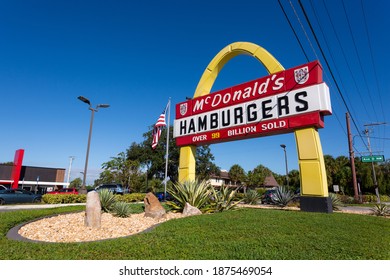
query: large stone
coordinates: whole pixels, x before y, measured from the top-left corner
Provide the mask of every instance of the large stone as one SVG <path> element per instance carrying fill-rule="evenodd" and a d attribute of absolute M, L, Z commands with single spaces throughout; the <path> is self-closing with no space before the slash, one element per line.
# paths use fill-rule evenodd
<path fill-rule="evenodd" d="M 158 219 L 164 217 L 164 216 L 166 213 L 165 209 L 163 207 L 156 196 L 152 193 L 150 192 L 148 193 L 147 193 L 144 199 L 145 212 L 144 216 L 146 217 L 150 217 Z"/>
<path fill-rule="evenodd" d="M 101 226 L 101 205 L 99 195 L 96 191 L 92 191 L 87 193 L 86 209 L 85 216 L 85 226 L 95 228 L 100 228 Z"/>
<path fill-rule="evenodd" d="M 184 217 L 188 216 L 199 215 L 203 213 L 198 209 L 198 208 L 191 205 L 187 202 L 185 205 L 184 210 L 183 208 L 183 213 L 182 213 Z"/>

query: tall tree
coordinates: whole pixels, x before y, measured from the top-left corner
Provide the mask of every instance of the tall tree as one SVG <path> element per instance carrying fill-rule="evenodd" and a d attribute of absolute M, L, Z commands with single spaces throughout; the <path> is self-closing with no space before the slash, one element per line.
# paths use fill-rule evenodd
<path fill-rule="evenodd" d="M 147 168 L 147 176 L 148 180 L 155 178 L 162 180 L 165 176 L 166 157 L 166 127 L 162 132 L 159 142 L 156 148 L 152 149 L 151 145 L 152 141 L 152 131 L 150 130 L 143 134 L 144 140 L 140 144 L 132 143 L 126 153 L 129 160 L 138 160 L 142 167 Z M 213 163 L 214 157 L 209 146 L 208 145 L 197 147 L 196 154 L 196 172 L 198 179 L 206 179 L 213 173 L 218 174 L 220 171 L 218 167 Z M 171 181 L 176 182 L 178 178 L 179 161 L 180 153 L 180 148 L 176 146 L 176 142 L 173 138 L 173 128 L 171 125 L 170 130 L 168 167 L 167 174 Z"/>
<path fill-rule="evenodd" d="M 208 180 L 212 174 L 219 175 L 220 173 L 220 168 L 213 163 L 214 159 L 214 157 L 208 144 L 203 146 L 198 146 L 196 150 L 196 175 L 197 179 L 202 180 Z"/>
<path fill-rule="evenodd" d="M 70 188 L 74 188 L 78 189 L 82 184 L 82 182 L 81 178 L 76 178 L 70 182 L 69 186 Z"/>
<path fill-rule="evenodd" d="M 143 134 L 144 140 L 140 144 L 132 143 L 132 144 L 127 151 L 127 158 L 131 160 L 137 160 L 140 162 L 141 166 L 148 170 L 148 179 L 157 178 L 162 180 L 165 176 L 166 156 L 166 134 L 167 129 L 163 128 L 159 142 L 156 148 L 152 150 L 151 142 L 152 144 L 152 131 L 151 129 L 147 132 Z M 173 181 L 177 181 L 178 176 L 179 158 L 179 149 L 173 139 L 173 127 L 171 126 L 169 130 L 170 131 L 169 148 L 169 152 L 167 176 Z"/>
<path fill-rule="evenodd" d="M 229 176 L 230 178 L 234 183 L 236 186 L 238 182 L 240 184 L 246 181 L 246 173 L 242 167 L 238 164 L 234 164 L 229 170 Z"/>
<path fill-rule="evenodd" d="M 290 188 L 291 188 L 295 191 L 299 190 L 300 188 L 300 175 L 299 171 L 294 169 L 295 170 L 291 170 L 288 175 L 289 175 L 289 184 Z"/>
<path fill-rule="evenodd" d="M 102 164 L 102 168 L 105 170 L 100 174 L 99 180 L 98 178 L 98 183 L 109 183 L 114 182 L 122 184 L 125 188 L 129 188 L 133 187 L 132 182 L 136 177 L 140 175 L 140 163 L 136 160 L 131 160 L 127 159 L 125 152 L 121 152 L 115 157 L 111 157 L 111 160 Z"/>
<path fill-rule="evenodd" d="M 248 172 L 247 179 L 247 186 L 253 188 L 262 186 L 264 183 L 265 178 L 271 174 L 272 173 L 270 169 L 260 164 L 251 171 Z"/>

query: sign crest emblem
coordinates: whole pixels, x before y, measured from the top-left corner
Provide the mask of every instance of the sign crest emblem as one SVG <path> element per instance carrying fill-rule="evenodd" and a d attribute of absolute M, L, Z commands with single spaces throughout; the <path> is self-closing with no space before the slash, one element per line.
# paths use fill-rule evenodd
<path fill-rule="evenodd" d="M 308 66 L 307 66 L 297 69 L 294 70 L 294 76 L 296 83 L 300 84 L 304 84 L 308 81 L 309 77 L 309 71 Z"/>
<path fill-rule="evenodd" d="M 187 112 L 188 108 L 188 104 L 186 103 L 182 103 L 184 104 L 180 104 L 180 113 L 183 117 Z"/>

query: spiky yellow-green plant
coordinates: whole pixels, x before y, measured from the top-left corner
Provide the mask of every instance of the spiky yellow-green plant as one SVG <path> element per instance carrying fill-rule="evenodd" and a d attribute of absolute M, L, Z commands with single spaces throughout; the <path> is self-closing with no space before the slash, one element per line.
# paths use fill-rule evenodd
<path fill-rule="evenodd" d="M 121 201 L 120 201 L 113 204 L 111 210 L 112 214 L 115 216 L 123 218 L 126 218 L 130 216 L 132 211 L 131 209 L 131 205 L 128 203 Z"/>
<path fill-rule="evenodd" d="M 277 188 L 274 194 L 271 198 L 273 202 L 277 205 L 281 207 L 285 207 L 291 202 L 292 202 L 295 197 L 295 194 L 285 186 L 281 186 Z"/>
<path fill-rule="evenodd" d="M 244 194 L 243 201 L 244 203 L 252 205 L 257 204 L 260 198 L 260 196 L 258 192 L 254 190 L 249 190 Z"/>
<path fill-rule="evenodd" d="M 212 194 L 211 205 L 210 209 L 215 212 L 220 212 L 230 210 L 235 208 L 242 200 L 236 200 L 235 197 L 236 199 L 237 190 L 234 190 L 229 188 L 225 186 L 221 186 L 219 190 L 211 189 L 213 190 Z"/>
<path fill-rule="evenodd" d="M 113 205 L 116 201 L 115 195 L 110 191 L 107 189 L 103 189 L 98 192 L 99 194 L 100 201 L 101 205 L 101 208 L 103 212 L 110 212 Z"/>
<path fill-rule="evenodd" d="M 212 186 L 206 181 L 187 181 L 180 183 L 172 184 L 167 190 L 169 194 L 173 197 L 173 201 L 168 201 L 167 204 L 173 209 L 171 210 L 177 212 L 183 210 L 186 203 L 188 203 L 192 206 L 204 211 L 209 202 L 210 197 L 212 193 Z"/>
<path fill-rule="evenodd" d="M 373 212 L 374 215 L 379 216 L 386 216 L 390 215 L 390 208 L 385 204 L 375 204 L 373 208 L 369 209 Z"/>
<path fill-rule="evenodd" d="M 344 204 L 341 201 L 341 200 L 337 194 L 333 193 L 329 193 L 329 196 L 331 200 L 332 205 L 332 209 L 336 211 L 340 210 L 340 207 Z"/>

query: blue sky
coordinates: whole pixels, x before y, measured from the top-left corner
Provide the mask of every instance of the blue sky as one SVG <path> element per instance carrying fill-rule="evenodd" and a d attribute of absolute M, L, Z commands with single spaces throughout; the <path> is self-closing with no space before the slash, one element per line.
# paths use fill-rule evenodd
<path fill-rule="evenodd" d="M 142 136 L 156 120 L 170 97 L 173 104 L 184 101 L 186 96 L 192 96 L 205 67 L 220 50 L 233 42 L 242 41 L 255 43 L 267 49 L 286 69 L 319 59 L 324 69 L 324 79 L 330 88 L 333 115 L 325 118 L 325 127 L 320 133 L 324 154 L 348 156 L 345 115 L 348 106 L 353 118 L 352 131 L 357 155 L 366 153 L 367 149 L 360 136 L 366 124 L 388 122 L 388 108 L 390 104 L 388 35 L 390 3 L 385 0 L 373 1 L 363 0 L 301 1 L 331 69 L 329 70 L 297 0 L 292 0 L 295 12 L 287 0 L 281 2 L 307 55 L 308 61 L 277 1 L 211 1 L 159 1 L 155 0 L 141 1 L 48 1 L 14 1 L 0 1 L 0 93 L 1 115 L 0 162 L 12 161 L 16 149 L 25 149 L 24 165 L 64 168 L 69 168 L 69 156 L 75 156 L 72 167 L 71 180 L 80 176 L 84 168 L 90 117 L 89 107 L 76 98 L 81 95 L 90 99 L 93 106 L 107 102 L 111 108 L 101 109 L 95 115 L 89 161 L 88 183 L 96 179 L 101 164 L 127 149 L 132 142 L 142 142 Z M 215 163 L 224 170 L 238 163 L 248 172 L 261 163 L 280 175 L 285 173 L 283 149 L 279 145 L 286 144 L 289 169 L 298 169 L 297 155 L 294 134 L 280 135 L 212 145 Z M 268 75 L 262 65 L 249 56 L 239 56 L 230 61 L 222 70 L 213 87 L 214 91 Z M 389 158 L 389 128 L 385 125 L 378 125 L 370 132 L 372 149 Z M 175 112 L 171 109 L 171 125 Z"/>

